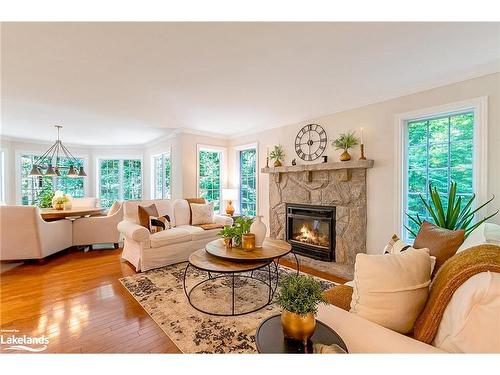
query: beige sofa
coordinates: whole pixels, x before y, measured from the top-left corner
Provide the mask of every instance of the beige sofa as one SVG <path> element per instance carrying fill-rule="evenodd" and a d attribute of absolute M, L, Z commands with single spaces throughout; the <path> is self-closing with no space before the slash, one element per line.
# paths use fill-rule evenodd
<path fill-rule="evenodd" d="M 217 233 L 220 229 L 205 230 L 199 227 L 189 225 L 190 217 L 190 208 L 188 202 L 182 198 L 174 201 L 166 200 L 156 200 L 128 201 L 124 202 L 124 220 L 118 224 L 118 229 L 124 237 L 124 246 L 122 254 L 122 259 L 132 264 L 138 272 L 186 261 L 191 253 L 202 248 L 209 242 L 217 238 Z M 138 205 L 147 206 L 154 203 L 160 215 L 169 215 L 172 227 L 171 229 L 151 234 L 148 229 L 138 224 Z M 233 219 L 229 217 L 220 215 L 214 215 L 214 222 L 229 225 L 233 224 Z"/>
<path fill-rule="evenodd" d="M 0 260 L 4 261 L 8 260 L 41 259 L 72 246 L 72 222 L 68 220 L 60 220 L 52 222 L 46 222 L 42 219 L 38 207 L 28 206 L 5 205 L 0 207 Z"/>
<path fill-rule="evenodd" d="M 500 273 L 483 272 L 472 277 L 460 287 L 455 292 L 445 311 L 436 335 L 431 346 L 381 326 L 356 315 L 331 305 L 320 306 L 317 318 L 334 329 L 343 339 L 351 353 L 433 353 L 452 352 L 475 353 L 500 353 Z M 483 243 L 498 245 L 500 250 L 500 226 L 493 224 L 483 224 L 475 230 L 461 246 L 458 252 Z"/>

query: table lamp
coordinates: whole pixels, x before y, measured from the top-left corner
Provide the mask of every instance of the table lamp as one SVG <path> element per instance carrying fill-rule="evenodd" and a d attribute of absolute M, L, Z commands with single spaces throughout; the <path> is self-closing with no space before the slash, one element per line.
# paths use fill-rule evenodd
<path fill-rule="evenodd" d="M 230 216 L 232 216 L 233 215 L 235 210 L 232 204 L 233 199 L 234 200 L 238 200 L 238 189 L 222 189 L 222 199 L 226 201 L 227 201 L 226 213 Z"/>

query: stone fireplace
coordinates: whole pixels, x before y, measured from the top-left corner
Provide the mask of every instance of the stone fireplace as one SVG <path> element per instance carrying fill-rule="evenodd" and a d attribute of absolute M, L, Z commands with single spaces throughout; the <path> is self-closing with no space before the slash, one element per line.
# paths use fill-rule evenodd
<path fill-rule="evenodd" d="M 328 273 L 345 278 L 352 278 L 356 254 L 366 252 L 366 170 L 373 167 L 373 160 L 360 160 L 354 161 L 264 168 L 260 171 L 269 174 L 269 203 L 270 237 L 288 240 L 298 255 L 301 264 Z M 325 210 L 332 210 L 330 221 L 326 215 Z M 327 233 L 329 222 L 333 226 L 331 232 Z M 332 251 L 331 255 L 325 256 L 325 252 Z M 308 249 L 313 251 L 308 254 Z M 304 217 L 308 215 L 312 218 Z"/>

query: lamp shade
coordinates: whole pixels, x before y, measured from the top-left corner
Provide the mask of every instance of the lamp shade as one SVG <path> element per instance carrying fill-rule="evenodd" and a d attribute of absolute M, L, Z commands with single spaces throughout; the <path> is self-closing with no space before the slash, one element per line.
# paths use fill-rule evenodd
<path fill-rule="evenodd" d="M 239 198 L 239 194 L 238 189 L 222 189 L 222 199 L 226 201 L 231 201 L 240 199 Z"/>
<path fill-rule="evenodd" d="M 73 165 L 70 165 L 67 175 L 67 177 L 69 177 L 73 178 L 78 177 L 78 174 L 74 168 Z"/>
<path fill-rule="evenodd" d="M 49 164 L 47 170 L 45 174 L 47 176 L 57 176 L 57 175 L 54 169 L 51 164 Z"/>
<path fill-rule="evenodd" d="M 87 175 L 84 170 L 82 165 L 79 169 L 79 171 L 78 176 L 81 177 L 86 177 Z"/>
<path fill-rule="evenodd" d="M 35 165 L 33 165 L 31 170 L 29 176 L 35 177 L 38 176 L 42 176 L 42 172 L 41 174 L 39 167 Z"/>

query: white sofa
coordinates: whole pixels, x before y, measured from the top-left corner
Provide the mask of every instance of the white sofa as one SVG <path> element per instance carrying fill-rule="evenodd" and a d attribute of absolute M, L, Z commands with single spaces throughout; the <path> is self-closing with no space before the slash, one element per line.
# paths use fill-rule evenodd
<path fill-rule="evenodd" d="M 118 223 L 123 219 L 123 202 L 115 202 L 109 210 L 106 216 L 94 216 L 78 218 L 73 221 L 72 229 L 73 235 L 73 246 L 113 243 L 117 249 L 120 241 L 120 233 L 117 228 Z"/>
<path fill-rule="evenodd" d="M 167 200 L 156 200 L 128 201 L 124 202 L 124 220 L 117 225 L 124 238 L 124 246 L 122 254 L 122 260 L 126 260 L 134 266 L 137 271 L 144 271 L 186 261 L 191 253 L 202 248 L 209 242 L 217 238 L 217 233 L 220 229 L 205 230 L 199 227 L 189 225 L 190 217 L 190 208 L 188 203 L 184 198 L 173 201 Z M 155 203 L 159 215 L 169 215 L 173 228 L 151 234 L 147 228 L 139 225 L 138 214 L 138 206 L 148 206 Z M 214 215 L 214 222 L 230 226 L 234 221 L 230 217 L 219 215 Z"/>
<path fill-rule="evenodd" d="M 0 207 L 0 260 L 41 259 L 72 246 L 72 222 L 68 220 L 61 220 L 50 222 L 46 222 L 42 219 L 38 207 L 30 206 L 4 205 Z"/>
<path fill-rule="evenodd" d="M 444 312 L 439 328 L 432 345 L 426 344 L 386 328 L 332 305 L 321 305 L 316 318 L 333 328 L 345 341 L 350 353 L 432 353 L 453 352 L 476 353 L 500 353 L 500 273 L 483 272 L 472 277 L 457 289 Z M 481 224 L 468 238 L 458 250 L 457 253 L 483 243 L 487 243 L 499 246 L 500 253 L 500 226 L 493 224 Z"/>

